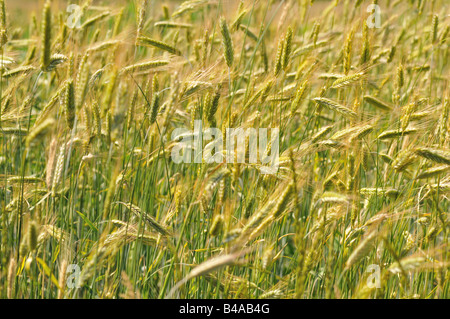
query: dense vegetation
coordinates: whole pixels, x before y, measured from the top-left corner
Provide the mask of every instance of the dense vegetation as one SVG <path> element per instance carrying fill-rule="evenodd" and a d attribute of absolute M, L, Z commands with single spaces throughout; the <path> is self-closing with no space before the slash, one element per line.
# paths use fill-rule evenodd
<path fill-rule="evenodd" d="M 23 20 L 9 14 L 8 0 L 0 2 L 1 81 L 0 92 L 0 298 L 448 298 L 450 288 L 448 243 L 450 182 L 449 79 L 449 7 L 446 0 L 375 1 L 374 11 L 367 10 L 372 1 L 223 1 L 219 0 L 83 2 L 67 11 L 68 2 L 42 1 L 37 15 L 22 9 Z M 176 143 L 170 135 L 178 127 L 193 128 L 194 120 L 201 120 L 204 127 L 233 128 L 280 128 L 280 166 L 276 174 L 261 174 L 262 163 L 174 163 L 170 153 Z"/>

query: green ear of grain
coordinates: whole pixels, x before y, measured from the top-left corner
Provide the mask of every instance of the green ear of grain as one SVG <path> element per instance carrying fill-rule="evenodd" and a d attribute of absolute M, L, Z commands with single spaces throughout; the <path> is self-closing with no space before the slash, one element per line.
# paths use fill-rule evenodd
<path fill-rule="evenodd" d="M 75 92 L 73 80 L 69 80 L 66 85 L 66 88 L 64 94 L 64 106 L 65 112 L 66 124 L 70 130 L 72 130 L 74 125 L 75 115 L 76 106 L 75 101 Z"/>
<path fill-rule="evenodd" d="M 288 29 L 285 37 L 284 50 L 282 56 L 282 66 L 284 70 L 286 70 L 290 61 L 291 57 L 292 47 L 293 35 L 293 31 L 291 27 L 288 27 Z"/>
<path fill-rule="evenodd" d="M 41 70 L 46 71 L 50 63 L 51 49 L 51 25 L 52 27 L 51 17 L 50 2 L 46 0 L 44 7 L 42 16 L 41 27 Z"/>
<path fill-rule="evenodd" d="M 221 17 L 220 22 L 220 32 L 221 30 L 223 44 L 224 52 L 225 59 L 227 66 L 231 68 L 234 58 L 234 50 L 233 45 L 227 23 L 225 19 Z"/>
<path fill-rule="evenodd" d="M 137 45 L 152 47 L 155 47 L 168 52 L 172 54 L 181 56 L 182 55 L 181 51 L 174 47 L 170 45 L 160 41 L 155 40 L 151 38 L 143 36 L 139 36 L 137 39 Z"/>
<path fill-rule="evenodd" d="M 1 46 L 3 46 L 7 41 L 7 30 L 6 13 L 6 9 L 5 0 L 1 0 L 0 3 L 0 31 L 2 34 L 1 42 Z"/>

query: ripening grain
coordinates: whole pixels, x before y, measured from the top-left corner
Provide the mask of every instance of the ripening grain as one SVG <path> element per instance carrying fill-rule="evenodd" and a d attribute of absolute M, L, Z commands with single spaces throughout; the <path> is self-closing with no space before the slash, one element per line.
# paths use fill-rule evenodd
<path fill-rule="evenodd" d="M 450 297 L 449 256 L 450 169 L 449 14 L 447 1 L 376 1 L 381 9 L 381 28 L 373 28 L 366 7 L 374 1 L 196 1 L 80 1 L 82 18 L 72 29 L 65 1 L 36 1 L 36 13 L 24 6 L 20 10 L 12 0 L 0 1 L 0 298 L 100 299 L 135 298 L 297 298 L 446 299 Z M 79 266 L 81 289 L 71 289 L 73 265 Z M 380 270 L 379 289 L 366 284 L 378 265 Z M 279 155 L 274 173 L 266 160 L 270 155 Z M 241 130 L 248 135 L 236 138 L 229 129 Z M 237 146 L 233 150 L 225 148 L 232 138 Z M 183 160 L 178 162 L 172 155 L 178 151 Z M 279 128 L 279 140 L 270 135 Z M 267 144 L 260 136 L 267 132 Z"/>

